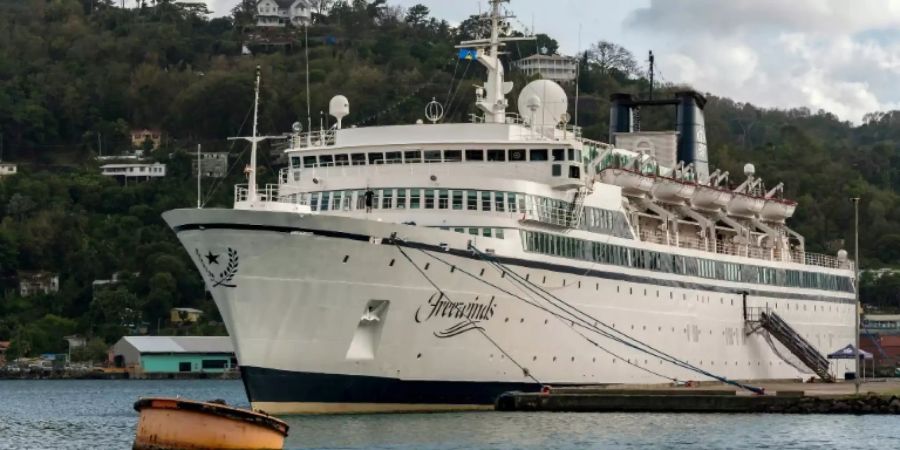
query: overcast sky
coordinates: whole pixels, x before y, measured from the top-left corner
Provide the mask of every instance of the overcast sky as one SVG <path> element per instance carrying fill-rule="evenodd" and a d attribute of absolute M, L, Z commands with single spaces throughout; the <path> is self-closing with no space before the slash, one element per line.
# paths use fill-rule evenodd
<path fill-rule="evenodd" d="M 513 23 L 521 27 L 534 27 L 538 33 L 546 33 L 559 40 L 563 53 L 572 54 L 598 40 L 607 40 L 626 46 L 644 63 L 649 49 L 656 53 L 660 79 L 664 81 L 690 84 L 699 90 L 766 107 L 806 107 L 831 111 L 843 119 L 858 123 L 866 112 L 900 108 L 900 37 L 900 0 L 513 0 L 507 7 L 518 16 Z M 455 23 L 487 7 L 487 0 L 388 0 L 392 3 L 407 7 L 419 3 L 427 5 L 434 16 Z M 218 15 L 226 14 L 238 0 L 206 0 Z"/>

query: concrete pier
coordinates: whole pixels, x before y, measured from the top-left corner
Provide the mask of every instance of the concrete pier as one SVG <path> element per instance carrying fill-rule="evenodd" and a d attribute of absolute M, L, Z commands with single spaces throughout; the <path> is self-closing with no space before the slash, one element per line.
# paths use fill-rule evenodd
<path fill-rule="evenodd" d="M 697 387 L 633 386 L 603 386 L 584 388 L 550 388 L 548 393 L 506 393 L 497 400 L 496 409 L 502 411 L 610 412 L 667 412 L 690 413 L 833 413 L 860 414 L 900 414 L 900 381 L 884 381 L 865 383 L 859 396 L 854 395 L 853 383 L 762 383 L 757 385 L 766 388 L 766 395 L 756 395 L 717 383 L 712 383 Z"/>

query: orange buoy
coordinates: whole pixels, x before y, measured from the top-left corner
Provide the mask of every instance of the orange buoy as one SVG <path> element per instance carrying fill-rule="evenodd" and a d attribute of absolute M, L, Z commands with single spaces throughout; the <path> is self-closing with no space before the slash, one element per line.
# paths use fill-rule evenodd
<path fill-rule="evenodd" d="M 133 450 L 184 450 L 217 449 L 270 450 L 283 448 L 289 427 L 285 422 L 266 414 L 232 407 L 217 403 L 192 401 L 174 398 L 141 398 L 133 406 L 140 414 Z"/>

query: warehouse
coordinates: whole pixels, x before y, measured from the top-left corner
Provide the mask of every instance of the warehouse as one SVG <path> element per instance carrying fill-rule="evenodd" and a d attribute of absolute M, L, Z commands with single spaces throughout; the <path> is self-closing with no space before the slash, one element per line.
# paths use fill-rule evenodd
<path fill-rule="evenodd" d="M 116 367 L 125 368 L 140 374 L 176 374 L 199 373 L 224 373 L 235 369 L 237 364 L 232 343 L 230 337 L 168 336 L 124 336 L 112 348 L 113 361 Z"/>

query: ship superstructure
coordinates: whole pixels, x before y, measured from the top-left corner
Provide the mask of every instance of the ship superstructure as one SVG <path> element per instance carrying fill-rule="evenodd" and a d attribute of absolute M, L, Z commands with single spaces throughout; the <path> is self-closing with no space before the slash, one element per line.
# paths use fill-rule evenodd
<path fill-rule="evenodd" d="M 704 378 L 755 380 L 840 375 L 847 368 L 819 360 L 818 355 L 852 341 L 855 310 L 853 268 L 844 251 L 833 257 L 806 252 L 804 239 L 786 225 L 798 204 L 782 197 L 783 184 L 768 190 L 749 164 L 738 187 L 730 187 L 729 174 L 708 167 L 703 117 L 704 97 L 694 92 L 681 92 L 672 99 L 647 102 L 618 94 L 611 99 L 611 144 L 588 140 L 568 121 L 568 100 L 562 88 L 547 79 L 531 82 L 518 97 L 518 114 L 509 113 L 506 95 L 513 90 L 500 62 L 500 0 L 491 1 L 491 37 L 460 44 L 473 49 L 489 76 L 475 91 L 478 113 L 470 123 L 443 123 L 440 105 L 430 103 L 425 121 L 416 124 L 347 128 L 341 124 L 350 113 L 349 99 L 337 95 L 329 107 L 337 123 L 332 128 L 288 135 L 288 167 L 281 170 L 277 185 L 257 186 L 252 166 L 248 185 L 235 187 L 235 209 L 182 209 L 164 214 L 201 271 L 233 339 L 250 402 L 271 413 L 397 411 L 483 408 L 504 390 L 538 390 L 542 384 L 655 383 Z M 638 132 L 634 125 L 635 109 L 658 106 L 676 109 L 677 131 Z"/>

